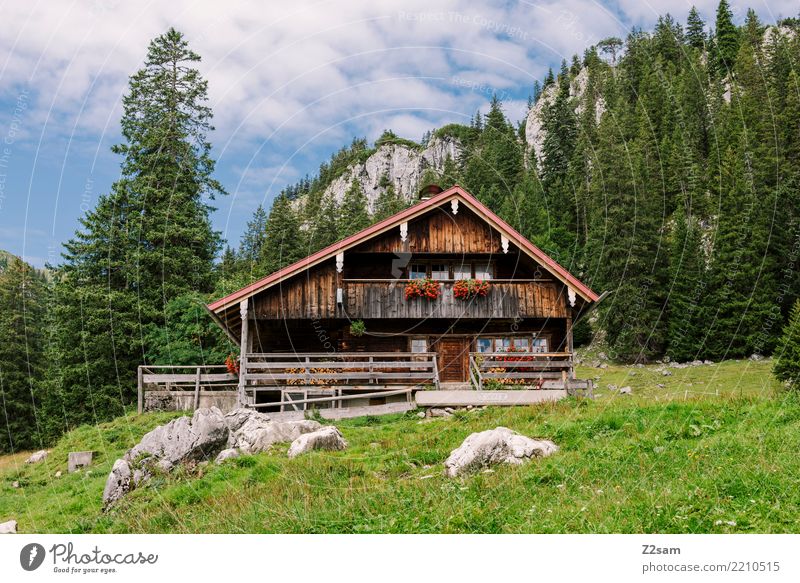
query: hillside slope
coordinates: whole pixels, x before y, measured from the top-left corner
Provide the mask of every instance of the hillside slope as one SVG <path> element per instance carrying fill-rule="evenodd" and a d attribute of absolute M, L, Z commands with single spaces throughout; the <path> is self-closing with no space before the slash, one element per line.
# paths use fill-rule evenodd
<path fill-rule="evenodd" d="M 42 465 L 24 466 L 0 463 L 0 522 L 15 517 L 22 532 L 698 532 L 795 532 L 800 511 L 800 400 L 780 392 L 768 374 L 770 362 L 739 361 L 676 370 L 666 378 L 654 367 L 613 367 L 580 371 L 584 375 L 600 374 L 599 398 L 592 402 L 569 401 L 542 407 L 464 411 L 449 419 L 420 420 L 413 414 L 343 421 L 338 424 L 352 446 L 345 452 L 312 454 L 288 461 L 283 445 L 266 454 L 247 456 L 222 466 L 207 465 L 154 479 L 150 486 L 135 491 L 107 515 L 101 512 L 101 491 L 113 461 L 147 431 L 175 414 L 132 416 L 94 427 L 83 427 L 66 435 Z M 554 439 L 562 448 L 558 455 L 520 467 L 503 467 L 456 481 L 442 477 L 442 461 L 468 434 L 502 424 L 529 435 Z M 98 451 L 96 465 L 87 473 L 65 474 L 66 453 L 80 448 Z M 632 385 L 633 397 L 610 392 L 608 384 Z M 12 488 L 11 481 L 18 480 L 22 488 Z"/>

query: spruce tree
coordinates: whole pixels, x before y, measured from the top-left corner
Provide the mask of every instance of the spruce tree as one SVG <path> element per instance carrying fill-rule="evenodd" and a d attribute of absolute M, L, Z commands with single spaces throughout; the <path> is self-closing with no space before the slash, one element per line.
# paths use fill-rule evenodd
<path fill-rule="evenodd" d="M 705 332 L 702 300 L 705 294 L 705 260 L 702 247 L 702 231 L 698 221 L 692 216 L 688 201 L 676 211 L 674 219 L 674 230 L 671 237 L 670 256 L 669 315 L 667 354 L 674 360 L 683 362 L 697 359 L 703 351 Z"/>
<path fill-rule="evenodd" d="M 222 364 L 226 357 L 235 349 L 219 326 L 208 317 L 205 306 L 208 298 L 200 294 L 190 292 L 170 300 L 165 307 L 166 319 L 172 323 L 169 327 L 151 326 L 146 335 L 146 344 L 148 361 L 160 365 L 185 365 Z"/>
<path fill-rule="evenodd" d="M 348 190 L 346 191 L 339 209 L 339 217 L 338 224 L 340 237 L 346 237 L 368 227 L 371 223 L 370 215 L 368 210 L 366 197 L 358 181 L 354 178 Z"/>
<path fill-rule="evenodd" d="M 308 224 L 308 242 L 307 247 L 308 253 L 312 253 L 340 240 L 339 219 L 339 206 L 333 196 L 329 196 L 324 199 L 321 204 L 318 216 Z"/>
<path fill-rule="evenodd" d="M 500 208 L 505 197 L 510 196 L 522 175 L 522 150 L 513 127 L 506 118 L 502 110 L 501 104 L 497 96 L 493 96 L 483 129 L 470 155 L 464 171 L 465 186 L 485 204 L 496 211 Z"/>
<path fill-rule="evenodd" d="M 259 205 L 250 220 L 247 224 L 244 233 L 241 238 L 238 256 L 240 260 L 244 262 L 247 269 L 252 270 L 261 258 L 264 252 L 264 246 L 266 239 L 266 228 L 268 215 L 262 205 Z"/>
<path fill-rule="evenodd" d="M 800 301 L 797 301 L 793 308 L 788 322 L 785 327 L 775 352 L 775 361 L 773 371 L 776 378 L 785 383 L 792 389 L 800 389 Z"/>
<path fill-rule="evenodd" d="M 375 203 L 375 211 L 372 220 L 376 222 L 386 218 L 399 212 L 406 208 L 407 204 L 404 198 L 396 192 L 394 186 L 390 183 L 382 189 Z"/>
<path fill-rule="evenodd" d="M 685 37 L 689 45 L 701 51 L 705 47 L 706 39 L 705 30 L 704 32 L 705 23 L 700 16 L 696 8 L 692 6 L 687 19 L 686 33 Z"/>
<path fill-rule="evenodd" d="M 46 284 L 42 275 L 17 257 L 10 257 L 5 269 L 0 272 L 0 329 L 3 335 L 0 345 L 0 402 L 3 412 L 0 441 L 0 453 L 14 452 L 26 449 L 38 448 L 43 445 L 42 424 L 42 382 L 44 370 L 44 325 L 46 294 Z"/>
<path fill-rule="evenodd" d="M 714 291 L 707 296 L 708 353 L 716 358 L 728 358 L 748 356 L 754 352 L 769 353 L 774 345 L 774 332 L 765 333 L 765 323 L 780 321 L 779 309 L 775 301 L 777 295 L 772 260 L 767 254 L 770 227 L 766 210 L 761 204 L 746 171 L 746 149 L 741 141 L 737 146 L 730 146 L 724 155 L 722 166 L 719 216 L 714 242 L 709 288 Z"/>
<path fill-rule="evenodd" d="M 721 76 L 727 75 L 733 68 L 735 64 L 739 45 L 738 30 L 733 22 L 733 15 L 727 0 L 720 0 L 717 10 L 716 19 L 715 44 L 717 53 L 717 60 L 718 66 Z"/>
<path fill-rule="evenodd" d="M 262 255 L 257 267 L 259 273 L 267 274 L 272 273 L 306 256 L 305 242 L 301 232 L 299 218 L 288 197 L 281 194 L 273 202 L 266 225 L 266 235 Z"/>
<path fill-rule="evenodd" d="M 66 427 L 119 415 L 136 394 L 136 367 L 143 362 L 146 351 L 142 335 L 153 326 L 170 326 L 163 309 L 170 300 L 189 291 L 207 292 L 213 290 L 213 260 L 219 248 L 219 235 L 211 229 L 207 200 L 225 191 L 212 176 L 214 165 L 206 135 L 211 129 L 211 111 L 207 104 L 207 84 L 194 66 L 201 58 L 189 48 L 182 34 L 173 29 L 151 41 L 143 68 L 131 77 L 121 124 L 124 141 L 112 149 L 123 156 L 121 178 L 113 184 L 110 194 L 100 196 L 96 207 L 80 220 L 81 228 L 65 245 L 64 262 L 56 274 L 53 343 L 60 369 L 49 378 L 51 392 L 58 392 L 66 414 Z"/>

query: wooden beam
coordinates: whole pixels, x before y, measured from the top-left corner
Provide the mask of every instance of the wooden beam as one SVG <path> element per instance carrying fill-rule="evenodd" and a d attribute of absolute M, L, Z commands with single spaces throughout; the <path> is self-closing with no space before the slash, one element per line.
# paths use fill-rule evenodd
<path fill-rule="evenodd" d="M 247 360 L 247 355 L 249 335 L 248 306 L 248 299 L 244 298 L 240 303 L 241 330 L 240 339 L 240 366 L 237 403 L 239 407 L 244 407 L 246 402 L 246 392 Z"/>
<path fill-rule="evenodd" d="M 202 368 L 198 367 L 196 373 L 195 386 L 194 395 L 193 410 L 197 410 L 199 406 L 200 385 L 201 379 L 201 369 Z"/>
<path fill-rule="evenodd" d="M 207 304 L 202 304 L 215 323 L 222 328 L 225 333 L 232 342 L 234 344 L 239 344 L 240 340 L 231 332 L 227 325 L 215 312 L 208 308 Z"/>
<path fill-rule="evenodd" d="M 137 392 L 138 396 L 137 401 L 137 409 L 139 415 L 143 413 L 144 400 L 143 373 L 143 367 L 140 365 L 137 370 Z"/>

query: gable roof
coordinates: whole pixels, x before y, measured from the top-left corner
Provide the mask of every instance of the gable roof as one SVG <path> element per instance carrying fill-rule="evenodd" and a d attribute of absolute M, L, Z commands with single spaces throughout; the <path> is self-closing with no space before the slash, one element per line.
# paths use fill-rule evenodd
<path fill-rule="evenodd" d="M 464 189 L 456 185 L 414 205 L 369 227 L 308 256 L 208 305 L 210 311 L 217 314 L 231 307 L 235 304 L 301 272 L 333 257 L 369 239 L 384 233 L 401 224 L 418 217 L 446 202 L 457 199 L 468 207 L 491 226 L 515 244 L 518 248 L 540 263 L 558 279 L 571 288 L 586 301 L 593 302 L 598 300 L 599 296 L 554 260 L 528 240 Z"/>

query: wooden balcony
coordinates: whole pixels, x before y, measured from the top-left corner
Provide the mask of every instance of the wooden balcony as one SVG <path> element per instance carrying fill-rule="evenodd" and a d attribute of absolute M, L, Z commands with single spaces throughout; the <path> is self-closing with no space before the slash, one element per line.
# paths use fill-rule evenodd
<path fill-rule="evenodd" d="M 470 353 L 469 361 L 470 379 L 474 388 L 481 390 L 489 388 L 518 389 L 563 389 L 569 392 L 579 390 L 591 394 L 593 382 L 574 378 L 572 353 L 538 353 L 509 351 L 511 352 L 477 353 Z"/>
<path fill-rule="evenodd" d="M 453 297 L 454 280 L 440 280 L 441 294 L 436 300 L 418 298 L 405 299 L 405 287 L 409 280 L 401 279 L 345 279 L 343 291 L 344 295 L 343 301 L 348 317 L 361 319 L 374 318 L 449 318 L 567 318 L 565 298 L 560 295 L 559 288 L 551 281 L 545 282 L 534 280 L 491 280 L 489 294 L 485 297 L 473 298 L 465 301 Z"/>
<path fill-rule="evenodd" d="M 247 355 L 245 375 L 247 385 L 268 386 L 334 386 L 339 387 L 373 385 L 438 385 L 438 371 L 435 353 L 372 352 L 368 353 L 252 353 Z"/>

